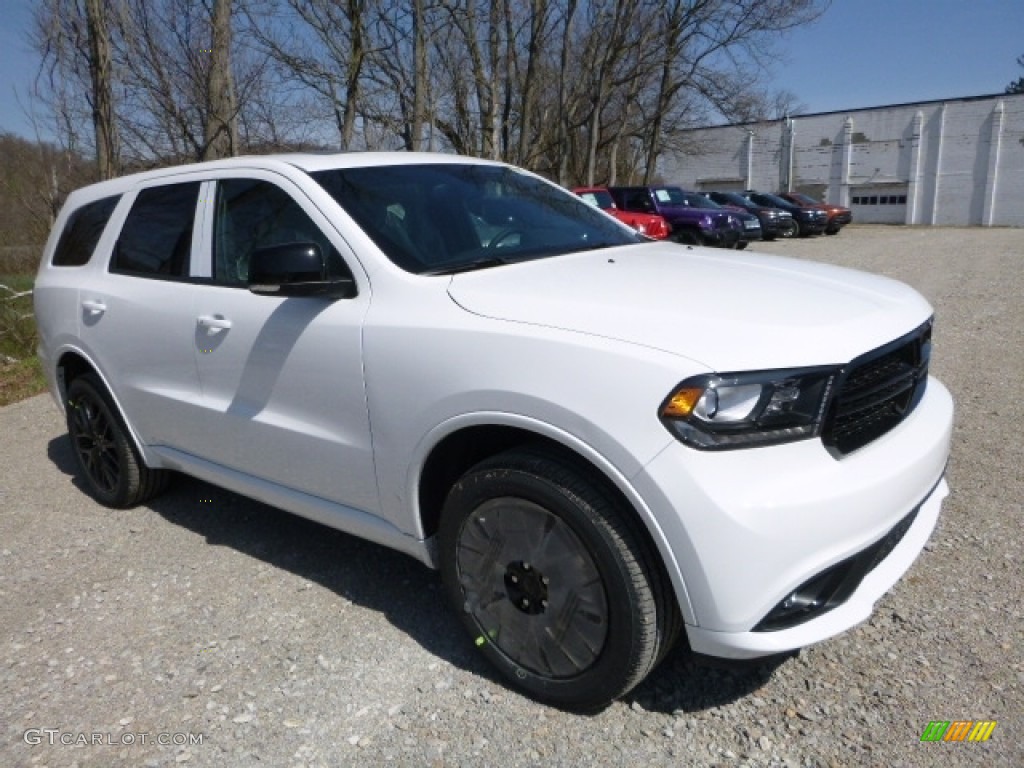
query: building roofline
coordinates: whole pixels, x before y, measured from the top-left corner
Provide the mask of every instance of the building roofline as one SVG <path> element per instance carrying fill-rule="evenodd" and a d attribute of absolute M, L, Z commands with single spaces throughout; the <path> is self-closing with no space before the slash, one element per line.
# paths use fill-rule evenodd
<path fill-rule="evenodd" d="M 781 118 L 763 119 L 738 123 L 730 123 L 710 125 L 691 128 L 685 130 L 694 131 L 728 127 L 740 128 L 781 122 L 788 118 L 793 119 L 845 114 L 886 109 L 925 106 L 947 103 L 957 103 L 1020 97 L 1024 99 L 1024 93 L 1003 93 L 927 100 L 842 109 L 810 113 L 800 113 Z"/>

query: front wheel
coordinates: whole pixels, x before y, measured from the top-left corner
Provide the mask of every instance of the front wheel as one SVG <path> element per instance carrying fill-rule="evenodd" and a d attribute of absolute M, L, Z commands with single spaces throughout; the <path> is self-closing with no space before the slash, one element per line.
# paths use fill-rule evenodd
<path fill-rule="evenodd" d="M 589 471 L 557 455 L 528 449 L 509 451 L 482 462 L 465 474 L 452 489 L 445 503 L 439 536 L 442 573 L 448 595 L 481 652 L 514 684 L 534 698 L 569 710 L 596 710 L 625 694 L 646 676 L 672 644 L 678 625 L 678 612 L 658 564 L 637 524 Z"/>
<path fill-rule="evenodd" d="M 800 233 L 799 222 L 792 220 L 779 225 L 779 229 L 778 236 L 785 239 L 789 239 L 797 237 Z"/>
<path fill-rule="evenodd" d="M 703 244 L 701 236 L 693 230 L 685 229 L 676 231 L 672 234 L 671 239 L 680 244 L 698 246 Z"/>

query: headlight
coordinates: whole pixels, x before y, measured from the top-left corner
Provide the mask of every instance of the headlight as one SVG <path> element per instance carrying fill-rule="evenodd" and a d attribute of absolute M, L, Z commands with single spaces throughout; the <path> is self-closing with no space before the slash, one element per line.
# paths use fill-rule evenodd
<path fill-rule="evenodd" d="M 830 393 L 838 368 L 814 368 L 697 376 L 682 382 L 661 405 L 660 416 L 667 428 L 684 443 L 701 450 L 721 450 L 775 444 L 819 436 Z"/>

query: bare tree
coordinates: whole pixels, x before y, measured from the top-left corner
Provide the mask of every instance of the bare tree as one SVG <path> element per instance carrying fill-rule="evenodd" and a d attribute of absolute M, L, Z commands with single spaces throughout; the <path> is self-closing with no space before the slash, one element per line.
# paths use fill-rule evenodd
<path fill-rule="evenodd" d="M 91 77 L 92 93 L 92 108 L 98 176 L 102 179 L 109 179 L 118 174 L 118 144 L 114 112 L 111 44 L 105 6 L 102 0 L 86 0 L 85 7 L 89 45 L 88 63 Z"/>
<path fill-rule="evenodd" d="M 119 172 L 118 135 L 113 94 L 114 79 L 106 5 L 100 0 L 85 0 L 84 5 L 75 0 L 45 0 L 35 7 L 33 43 L 40 56 L 41 67 L 33 91 L 34 101 L 50 112 L 60 141 L 70 153 L 82 148 L 95 152 L 97 173 L 100 178 L 110 178 Z M 84 136 L 78 127 L 84 123 L 92 123 L 92 136 Z"/>
<path fill-rule="evenodd" d="M 210 35 L 209 64 L 206 75 L 206 104 L 201 158 L 207 160 L 238 155 L 237 105 L 232 70 L 231 44 L 232 40 L 231 24 L 232 20 L 231 0 L 214 0 L 210 21 Z"/>
<path fill-rule="evenodd" d="M 515 162 L 567 183 L 655 178 L 661 154 L 685 150 L 686 129 L 714 117 L 737 121 L 761 119 L 800 108 L 795 96 L 766 90 L 763 78 L 779 33 L 817 17 L 830 0 L 502 0 L 41 0 L 37 12 L 38 46 L 44 62 L 39 81 L 64 147 L 95 155 L 100 176 L 112 175 L 124 164 L 142 165 L 227 156 L 243 150 L 333 144 L 344 147 L 442 149 Z M 91 124 L 93 131 L 86 136 L 79 126 Z"/>
<path fill-rule="evenodd" d="M 379 11 L 377 0 L 288 0 L 283 6 L 276 1 L 256 9 L 251 2 L 244 7 L 253 39 L 274 59 L 281 72 L 281 89 L 289 90 L 296 85 L 311 94 L 315 103 L 329 115 L 342 149 L 352 149 L 356 142 L 356 126 L 364 91 L 364 69 L 372 50 L 368 48 L 367 26 Z"/>

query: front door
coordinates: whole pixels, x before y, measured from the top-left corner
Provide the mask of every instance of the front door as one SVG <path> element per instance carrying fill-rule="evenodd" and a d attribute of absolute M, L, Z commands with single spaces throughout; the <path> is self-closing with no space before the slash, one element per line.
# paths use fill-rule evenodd
<path fill-rule="evenodd" d="M 352 273 L 341 253 L 344 247 L 318 210 L 291 183 L 272 174 L 253 173 L 244 177 L 223 177 L 215 180 L 205 245 L 210 278 L 197 286 L 194 301 L 194 343 L 206 426 L 190 451 L 217 464 L 299 491 L 373 513 L 379 511 L 362 366 L 361 325 L 369 303 L 369 288 L 364 278 L 357 280 L 360 292 L 352 299 L 278 298 L 255 295 L 247 290 L 249 261 L 255 249 L 292 242 L 316 243 L 327 258 L 330 272 L 339 276 Z"/>

